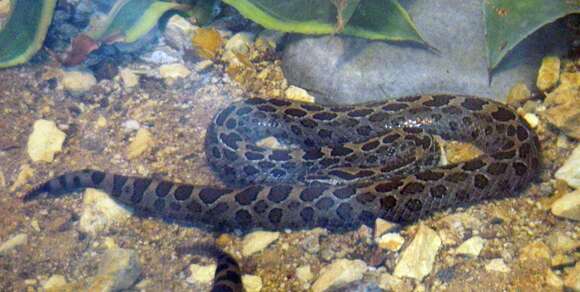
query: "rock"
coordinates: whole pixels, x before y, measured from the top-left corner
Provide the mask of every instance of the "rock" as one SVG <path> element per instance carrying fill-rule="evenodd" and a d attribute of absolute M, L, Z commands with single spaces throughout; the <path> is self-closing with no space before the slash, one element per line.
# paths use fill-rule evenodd
<path fill-rule="evenodd" d="M 111 225 L 126 221 L 131 216 L 132 212 L 130 208 L 119 205 L 107 194 L 99 190 L 89 188 L 85 190 L 83 202 L 83 210 L 80 219 L 79 227 L 81 231 L 94 235 L 105 230 Z"/>
<path fill-rule="evenodd" d="M 95 77 L 91 72 L 81 71 L 64 71 L 62 77 L 61 81 L 63 88 L 75 96 L 83 94 L 89 91 L 94 86 L 98 83 Z"/>
<path fill-rule="evenodd" d="M 277 46 L 280 44 L 286 33 L 278 31 L 272 30 L 264 30 L 260 32 L 255 42 L 255 46 L 259 49 L 263 51 L 270 50 L 276 50 Z"/>
<path fill-rule="evenodd" d="M 291 100 L 300 101 L 311 103 L 314 103 L 315 99 L 314 97 L 310 95 L 307 91 L 301 88 L 294 86 L 289 86 L 286 90 L 285 92 L 286 98 Z"/>
<path fill-rule="evenodd" d="M 564 278 L 564 286 L 568 289 L 572 290 L 573 291 L 580 291 L 580 261 L 578 262 L 577 262 L 574 268 L 569 270 Z"/>
<path fill-rule="evenodd" d="M 337 259 L 322 269 L 319 276 L 312 286 L 312 291 L 315 292 L 325 291 L 330 288 L 344 285 L 362 279 L 364 273 L 367 269 L 366 264 L 360 260 Z"/>
<path fill-rule="evenodd" d="M 575 259 L 571 256 L 566 255 L 562 254 L 557 254 L 550 258 L 550 266 L 555 269 L 563 267 L 572 265 L 575 263 Z"/>
<path fill-rule="evenodd" d="M 186 279 L 187 282 L 193 284 L 205 284 L 212 283 L 215 275 L 216 268 L 217 268 L 216 264 L 204 265 L 191 264 L 189 268 L 190 273 L 190 277 Z"/>
<path fill-rule="evenodd" d="M 573 239 L 560 231 L 556 231 L 547 236 L 546 241 L 551 250 L 557 253 L 565 253 L 580 247 L 580 242 Z"/>
<path fill-rule="evenodd" d="M 20 167 L 20 170 L 15 181 L 12 186 L 11 185 L 10 191 L 15 191 L 26 184 L 27 184 L 28 180 L 34 176 L 34 170 L 27 164 L 25 164 Z"/>
<path fill-rule="evenodd" d="M 580 221 L 580 189 L 571 192 L 566 194 L 557 200 L 552 204 L 551 209 L 552 213 L 557 216 L 577 221 Z"/>
<path fill-rule="evenodd" d="M 500 257 L 496 259 L 492 259 L 485 267 L 485 270 L 489 272 L 494 271 L 492 272 L 496 272 L 507 273 L 511 271 L 511 270 Z"/>
<path fill-rule="evenodd" d="M 507 104 L 515 106 L 524 105 L 525 101 L 529 100 L 532 94 L 531 92 L 525 83 L 520 82 L 516 84 L 509 90 L 509 92 L 507 98 Z"/>
<path fill-rule="evenodd" d="M 123 121 L 122 126 L 128 131 L 134 131 L 139 130 L 140 126 L 140 124 L 138 121 L 134 120 L 128 120 L 124 122 Z"/>
<path fill-rule="evenodd" d="M 545 262 L 549 262 L 551 255 L 549 247 L 541 241 L 537 241 L 529 244 L 522 248 L 520 250 L 518 259 L 523 262 L 531 262 L 536 261 Z"/>
<path fill-rule="evenodd" d="M 399 250 L 402 246 L 404 244 L 405 240 L 400 234 L 396 233 L 388 233 L 383 235 L 379 238 L 375 240 L 380 248 L 395 252 Z"/>
<path fill-rule="evenodd" d="M 169 45 L 176 49 L 181 51 L 188 50 L 192 50 L 193 48 L 191 41 L 194 31 L 200 27 L 193 24 L 182 16 L 176 14 L 169 19 L 165 28 L 164 35 L 166 40 Z"/>
<path fill-rule="evenodd" d="M 544 104 L 547 108 L 542 114 L 549 122 L 569 136 L 575 139 L 580 139 L 580 97 L 580 87 L 564 88 L 559 87 L 549 94 L 544 101 Z"/>
<path fill-rule="evenodd" d="M 173 64 L 168 64 L 160 66 L 159 73 L 164 80 L 167 85 L 172 85 L 176 80 L 185 78 L 191 75 L 192 72 L 184 65 L 179 63 L 175 63 Z"/>
<path fill-rule="evenodd" d="M 62 287 L 67 285 L 67 283 L 66 278 L 62 275 L 54 274 L 56 275 L 52 275 L 44 284 L 43 287 L 44 291 L 51 292 L 53 292 L 62 291 Z"/>
<path fill-rule="evenodd" d="M 400 278 L 392 275 L 388 273 L 382 273 L 379 278 L 378 282 L 378 286 L 382 289 L 388 291 L 410 291 L 410 289 L 403 289 L 404 281 Z"/>
<path fill-rule="evenodd" d="M 127 289 L 135 283 L 141 273 L 141 269 L 137 252 L 133 250 L 118 248 L 116 249 L 108 250 L 105 254 L 98 268 L 98 275 L 93 280 L 89 288 L 89 291 L 117 291 Z"/>
<path fill-rule="evenodd" d="M 477 257 L 480 253 L 486 242 L 486 240 L 478 236 L 474 236 L 467 240 L 458 247 L 456 251 L 456 254 L 469 256 L 472 257 Z"/>
<path fill-rule="evenodd" d="M 247 32 L 239 32 L 234 35 L 225 43 L 224 50 L 224 54 L 223 56 L 224 60 L 228 61 L 236 58 L 236 54 L 248 55 L 252 46 L 254 38 L 254 34 Z"/>
<path fill-rule="evenodd" d="M 578 87 L 580 86 L 580 72 L 562 72 L 560 78 L 560 83 L 559 88 L 563 88 Z"/>
<path fill-rule="evenodd" d="M 533 113 L 526 113 L 523 118 L 526 120 L 532 129 L 534 129 L 538 127 L 540 121 L 538 117 L 538 116 Z"/>
<path fill-rule="evenodd" d="M 243 275 L 242 277 L 242 281 L 244 288 L 245 292 L 257 292 L 261 291 L 262 287 L 262 280 L 259 276 L 251 275 Z"/>
<path fill-rule="evenodd" d="M 310 265 L 303 265 L 305 266 L 301 266 L 296 269 L 296 277 L 301 281 L 304 283 L 308 283 L 312 280 L 314 276 L 312 273 Z"/>
<path fill-rule="evenodd" d="M 66 135 L 64 132 L 57 128 L 55 122 L 41 119 L 36 121 L 33 126 L 33 130 L 28 140 L 27 149 L 28 154 L 32 161 L 37 162 L 41 161 L 44 162 L 52 162 L 55 154 L 61 151 Z"/>
<path fill-rule="evenodd" d="M 182 59 L 182 54 L 179 52 L 168 46 L 159 46 L 152 51 L 144 54 L 139 57 L 145 62 L 158 65 L 165 64 L 170 64 L 180 62 Z"/>
<path fill-rule="evenodd" d="M 139 85 L 139 76 L 132 71 L 132 70 L 125 68 L 124 68 L 120 70 L 119 75 L 120 80 L 122 81 L 126 89 L 131 89 Z"/>
<path fill-rule="evenodd" d="M 377 238 L 386 233 L 387 232 L 392 232 L 401 227 L 399 226 L 401 225 L 394 223 L 390 222 L 380 218 L 377 218 L 375 221 L 374 237 Z"/>
<path fill-rule="evenodd" d="M 421 225 L 418 230 L 413 240 L 407 248 L 403 251 L 394 271 L 394 275 L 398 277 L 408 277 L 416 279 L 420 281 L 431 272 L 435 258 L 439 249 L 441 246 L 441 240 L 435 231 L 424 225 Z"/>
<path fill-rule="evenodd" d="M 552 56 L 548 56 L 543 58 L 538 74 L 536 85 L 541 91 L 546 91 L 550 89 L 556 85 L 559 79 L 560 71 L 560 58 Z"/>
<path fill-rule="evenodd" d="M 546 269 L 545 281 L 546 281 L 547 286 L 551 287 L 552 288 L 556 291 L 562 291 L 564 287 L 564 284 L 561 278 L 557 275 L 550 269 Z"/>
<path fill-rule="evenodd" d="M 542 55 L 567 53 L 571 37 L 562 23 L 555 23 L 544 27 L 531 35 L 516 47 L 513 54 L 509 54 L 489 76 L 484 21 L 481 9 L 483 0 L 439 0 L 435 1 L 415 1 L 405 6 L 426 42 L 438 49 L 437 53 L 415 44 L 410 44 L 376 41 L 343 36 L 307 37 L 295 37 L 286 46 L 283 57 L 284 74 L 290 83 L 317 94 L 317 101 L 323 103 L 359 103 L 367 101 L 413 95 L 423 95 L 439 93 L 480 96 L 503 100 L 514 83 L 522 81 L 530 88 L 535 88 L 535 82 Z"/>
<path fill-rule="evenodd" d="M 28 243 L 28 238 L 27 234 L 23 233 L 22 233 L 15 235 L 1 244 L 0 245 L 0 255 L 3 255 L 20 246 L 25 245 Z"/>
<path fill-rule="evenodd" d="M 279 238 L 280 234 L 279 232 L 255 231 L 245 236 L 242 242 L 242 255 L 245 257 L 249 256 L 264 249 Z"/>
<path fill-rule="evenodd" d="M 136 135 L 133 141 L 129 145 L 127 149 L 127 155 L 128 159 L 134 159 L 141 156 L 152 148 L 155 144 L 152 134 L 146 128 L 142 128 L 138 130 Z"/>
<path fill-rule="evenodd" d="M 215 63 L 211 60 L 209 59 L 207 60 L 203 60 L 199 62 L 197 62 L 194 66 L 195 71 L 199 73 L 203 72 L 204 71 L 208 68 L 214 64 Z"/>
<path fill-rule="evenodd" d="M 561 167 L 556 171 L 555 176 L 557 179 L 564 180 L 570 186 L 574 188 L 580 188 L 580 145 L 578 145 L 564 163 L 562 167 Z"/>

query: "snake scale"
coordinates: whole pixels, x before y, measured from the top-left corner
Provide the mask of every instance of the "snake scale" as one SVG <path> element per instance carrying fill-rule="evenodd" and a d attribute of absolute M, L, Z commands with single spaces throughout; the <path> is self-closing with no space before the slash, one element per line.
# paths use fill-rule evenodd
<path fill-rule="evenodd" d="M 151 213 L 208 225 L 216 229 L 247 229 L 257 227 L 269 229 L 324 227 L 331 228 L 346 228 L 372 224 L 379 217 L 390 221 L 409 222 L 441 209 L 471 204 L 483 200 L 513 195 L 532 179 L 539 167 L 540 150 L 537 136 L 523 119 L 508 107 L 495 101 L 474 97 L 438 95 L 407 97 L 389 101 L 347 106 L 326 106 L 279 99 L 247 99 L 230 105 L 216 115 L 208 128 L 205 143 L 208 164 L 223 181 L 227 187 L 197 186 L 141 177 L 133 177 L 93 170 L 73 171 L 54 178 L 36 187 L 24 197 L 29 200 L 43 193 L 56 194 L 88 187 L 104 190 L 118 201 Z M 439 147 L 433 135 L 446 139 L 472 143 L 483 151 L 482 155 L 469 161 L 438 167 Z M 225 259 L 221 281 L 224 285 L 239 286 L 234 266 Z M 257 142 L 272 135 L 287 148 L 263 147 Z M 220 278 L 216 278 L 214 288 L 220 285 Z"/>

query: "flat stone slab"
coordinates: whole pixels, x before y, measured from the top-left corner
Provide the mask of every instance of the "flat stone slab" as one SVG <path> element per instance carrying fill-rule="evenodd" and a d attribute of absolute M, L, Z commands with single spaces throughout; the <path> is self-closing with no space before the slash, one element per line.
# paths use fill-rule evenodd
<path fill-rule="evenodd" d="M 567 50 L 571 35 L 559 22 L 551 24 L 534 33 L 512 51 L 493 72 L 490 82 L 487 66 L 482 0 L 417 0 L 405 5 L 425 40 L 440 52 L 436 53 L 416 44 L 375 41 L 343 36 L 297 37 L 289 42 L 284 51 L 283 71 L 290 83 L 308 90 L 322 103 L 358 103 L 412 95 L 440 94 L 473 95 L 504 101 L 510 88 L 517 82 L 523 82 L 534 91 L 537 71 L 542 58 L 548 54 L 563 55 Z"/>

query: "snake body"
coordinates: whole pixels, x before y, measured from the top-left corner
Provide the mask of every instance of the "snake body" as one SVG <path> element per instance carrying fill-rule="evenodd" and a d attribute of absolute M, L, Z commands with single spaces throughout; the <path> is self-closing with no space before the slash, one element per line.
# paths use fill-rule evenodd
<path fill-rule="evenodd" d="M 261 227 L 267 229 L 324 227 L 341 228 L 372 224 L 377 217 L 392 221 L 412 221 L 434 211 L 487 199 L 511 195 L 531 180 L 539 166 L 539 146 L 537 137 L 524 120 L 508 107 L 497 102 L 480 98 L 440 95 L 409 97 L 390 101 L 352 106 L 325 106 L 278 99 L 247 99 L 230 105 L 216 115 L 208 128 L 205 145 L 208 162 L 227 187 L 197 186 L 141 177 L 133 177 L 91 170 L 69 172 L 43 183 L 27 194 L 26 199 L 31 199 L 42 193 L 55 194 L 86 187 L 97 188 L 105 191 L 118 201 L 155 214 L 207 224 L 218 229 Z M 471 161 L 438 167 L 438 146 L 432 135 L 438 135 L 445 139 L 473 143 L 485 153 Z M 258 140 L 272 135 L 290 148 L 276 149 L 257 145 Z"/>

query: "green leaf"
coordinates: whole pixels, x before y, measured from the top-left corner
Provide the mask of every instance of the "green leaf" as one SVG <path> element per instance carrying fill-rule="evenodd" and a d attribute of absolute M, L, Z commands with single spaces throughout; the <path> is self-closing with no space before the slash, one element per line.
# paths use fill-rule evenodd
<path fill-rule="evenodd" d="M 407 12 L 401 6 L 397 0 L 297 0 L 289 1 L 267 0 L 224 0 L 224 2 L 236 8 L 242 15 L 267 28 L 281 31 L 308 34 L 329 34 L 340 32 L 340 20 L 345 24 L 342 32 L 346 34 L 376 40 L 393 40 L 397 41 L 408 40 L 422 42 L 423 41 Z M 344 7 L 339 6 L 342 2 Z"/>
<path fill-rule="evenodd" d="M 488 55 L 488 62 L 490 70 L 496 67 L 509 51 L 515 47 L 520 42 L 539 28 L 560 18 L 566 15 L 580 12 L 580 0 L 486 0 L 484 3 L 484 10 L 486 26 L 486 36 Z"/>
<path fill-rule="evenodd" d="M 0 32 L 0 68 L 5 68 L 25 63 L 42 47 L 48 28 L 51 22 L 55 6 L 57 0 L 11 0 L 11 14 L 7 22 L 4 27 Z"/>
<path fill-rule="evenodd" d="M 156 25 L 160 17 L 169 10 L 184 10 L 191 7 L 182 4 L 150 0 L 118 0 L 102 22 L 94 23 L 87 35 L 96 40 L 109 40 L 113 39 L 128 43 L 134 42 L 147 33 Z"/>

